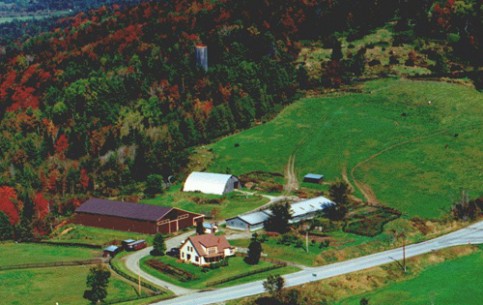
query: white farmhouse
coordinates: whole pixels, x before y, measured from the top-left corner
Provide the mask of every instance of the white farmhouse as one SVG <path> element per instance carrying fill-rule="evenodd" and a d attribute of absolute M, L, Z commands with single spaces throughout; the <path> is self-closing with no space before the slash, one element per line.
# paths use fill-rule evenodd
<path fill-rule="evenodd" d="M 199 235 L 190 237 L 180 246 L 180 259 L 186 262 L 201 266 L 209 265 L 210 263 L 217 262 L 226 257 L 235 255 L 236 248 L 231 246 L 225 237 L 226 236 L 216 236 L 212 234 L 207 234 L 203 235 Z"/>

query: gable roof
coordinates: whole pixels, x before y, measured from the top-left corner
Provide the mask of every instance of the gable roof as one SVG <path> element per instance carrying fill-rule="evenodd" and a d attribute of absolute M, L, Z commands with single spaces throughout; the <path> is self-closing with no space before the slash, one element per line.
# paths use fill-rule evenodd
<path fill-rule="evenodd" d="M 314 179 L 318 179 L 319 180 L 323 178 L 324 178 L 324 176 L 320 174 L 309 173 L 305 175 L 304 178 Z"/>
<path fill-rule="evenodd" d="M 187 177 L 182 191 L 189 192 L 199 191 L 203 193 L 212 194 L 222 195 L 225 191 L 226 186 L 229 180 L 233 177 L 236 179 L 233 175 L 225 174 L 214 173 L 204 172 L 193 172 Z"/>
<path fill-rule="evenodd" d="M 269 217 L 269 213 L 268 215 L 267 211 L 257 211 L 259 212 L 255 212 L 237 216 L 240 219 L 248 224 L 253 225 L 262 223 L 268 219 Z"/>
<path fill-rule="evenodd" d="M 200 235 L 192 236 L 187 239 L 187 242 L 190 241 L 196 250 L 196 251 L 200 256 L 207 257 L 218 256 L 224 254 L 224 249 L 228 248 L 232 248 L 232 247 L 227 240 L 225 236 L 216 236 L 213 234 L 204 234 Z M 204 251 L 202 247 L 208 248 L 213 247 L 217 247 L 218 253 L 209 254 Z"/>
<path fill-rule="evenodd" d="M 322 196 L 318 197 L 317 197 L 310 199 L 291 204 L 291 207 L 292 217 L 302 216 L 303 215 L 320 211 L 324 209 L 329 206 L 334 204 L 332 201 Z"/>
<path fill-rule="evenodd" d="M 170 207 L 164 207 L 151 205 L 117 201 L 106 200 L 97 198 L 90 198 L 74 211 L 78 213 L 85 213 L 120 217 L 141 220 L 156 221 L 164 216 L 174 208 Z"/>

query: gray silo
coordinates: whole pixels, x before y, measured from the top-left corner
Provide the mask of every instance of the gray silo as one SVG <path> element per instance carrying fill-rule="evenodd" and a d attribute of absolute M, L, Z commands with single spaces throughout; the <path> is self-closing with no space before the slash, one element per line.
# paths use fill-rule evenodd
<path fill-rule="evenodd" d="M 206 45 L 201 44 L 197 44 L 195 50 L 196 64 L 203 68 L 206 72 L 208 69 L 208 50 Z"/>

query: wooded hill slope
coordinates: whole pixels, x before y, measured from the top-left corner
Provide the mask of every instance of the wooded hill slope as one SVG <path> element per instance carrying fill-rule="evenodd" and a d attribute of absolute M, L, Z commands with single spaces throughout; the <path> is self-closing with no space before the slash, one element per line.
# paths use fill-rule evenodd
<path fill-rule="evenodd" d="M 32 221 L 38 232 L 48 232 L 55 216 L 70 213 L 81 200 L 89 195 L 119 197 L 158 192 L 161 179 L 177 172 L 187 159 L 187 148 L 250 126 L 255 122 L 271 116 L 293 99 L 305 73 L 293 65 L 303 39 L 316 39 L 335 47 L 333 32 L 345 32 L 352 37 L 361 37 L 372 29 L 396 18 L 398 30 L 416 35 L 441 35 L 451 32 L 458 36 L 456 43 L 466 47 L 462 57 L 472 63 L 482 39 L 475 34 L 481 23 L 481 5 L 476 1 L 342 1 L 178 1 L 147 2 L 131 7 L 104 7 L 61 20 L 54 30 L 8 46 L 0 61 L 0 187 L 1 209 L 8 217 L 10 224 L 27 230 L 17 229 L 17 235 L 31 232 Z M 197 44 L 208 45 L 209 69 L 205 71 L 196 65 L 194 51 Z M 331 60 L 332 74 L 344 73 L 335 54 Z"/>

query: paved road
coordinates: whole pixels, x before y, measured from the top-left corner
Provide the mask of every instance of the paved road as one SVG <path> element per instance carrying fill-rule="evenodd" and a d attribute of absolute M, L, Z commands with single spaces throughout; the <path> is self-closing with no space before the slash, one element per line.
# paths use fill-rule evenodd
<path fill-rule="evenodd" d="M 125 262 L 128 269 L 135 274 L 140 274 L 141 277 L 161 287 L 164 287 L 172 291 L 177 295 L 183 295 L 193 293 L 197 290 L 186 289 L 161 280 L 141 270 L 139 266 L 139 262 L 143 257 L 147 256 L 154 247 L 149 247 L 135 252 L 131 255 L 127 257 Z M 166 245 L 167 249 L 174 247 L 178 247 L 182 241 L 194 233 L 194 231 L 190 231 L 166 240 Z"/>
<path fill-rule="evenodd" d="M 382 252 L 346 261 L 320 267 L 307 268 L 298 272 L 284 276 L 287 287 L 295 286 L 357 271 L 393 262 L 395 260 L 401 260 L 402 256 L 402 248 L 398 248 L 391 250 Z M 249 296 L 264 292 L 262 281 L 257 281 L 246 284 L 239 285 L 231 287 L 201 292 L 194 292 L 172 299 L 155 303 L 157 305 L 191 305 L 195 304 L 199 305 L 216 303 Z M 483 220 L 464 229 L 431 240 L 416 244 L 406 246 L 406 257 L 411 257 L 437 250 L 453 246 L 467 244 L 478 244 L 483 243 Z"/>

